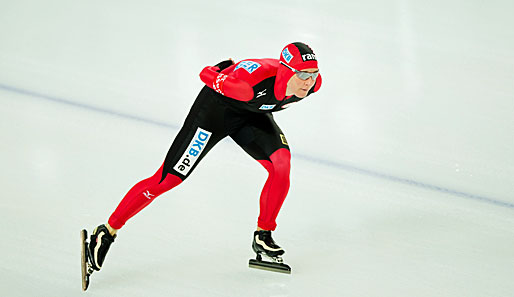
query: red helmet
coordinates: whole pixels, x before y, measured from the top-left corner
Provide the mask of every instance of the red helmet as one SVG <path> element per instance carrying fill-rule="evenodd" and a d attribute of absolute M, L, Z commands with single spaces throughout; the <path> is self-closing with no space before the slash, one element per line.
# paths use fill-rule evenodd
<path fill-rule="evenodd" d="M 318 68 L 318 63 L 315 54 L 309 46 L 301 42 L 295 42 L 289 44 L 283 48 L 280 57 L 280 62 L 284 63 L 298 70 L 310 68 Z M 286 66 L 279 64 L 278 67 L 275 85 L 275 96 L 278 100 L 282 100 L 285 96 L 286 89 L 288 81 L 295 73 Z"/>

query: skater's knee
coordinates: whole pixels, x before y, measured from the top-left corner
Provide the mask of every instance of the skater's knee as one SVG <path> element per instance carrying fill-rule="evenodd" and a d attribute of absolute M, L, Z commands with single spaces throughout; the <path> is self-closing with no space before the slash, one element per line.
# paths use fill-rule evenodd
<path fill-rule="evenodd" d="M 179 185 L 183 180 L 179 177 L 175 175 L 171 174 L 167 174 L 166 177 L 158 184 L 166 191 L 167 191 Z"/>
<path fill-rule="evenodd" d="M 161 166 L 159 170 L 150 178 L 151 182 L 147 189 L 156 194 L 154 195 L 159 195 L 172 189 L 181 183 L 182 183 L 183 179 L 174 174 L 163 172 L 163 166 Z"/>
<path fill-rule="evenodd" d="M 290 169 L 290 160 L 291 158 L 290 151 L 286 149 L 279 149 L 270 156 L 270 158 L 273 169 L 274 174 L 278 177 L 287 178 L 289 177 Z"/>
<path fill-rule="evenodd" d="M 157 184 L 159 188 L 161 188 L 166 191 L 171 189 L 179 184 L 183 181 L 183 179 L 169 172 L 165 167 L 165 163 L 163 163 L 159 169 L 157 171 L 150 179 L 151 179 L 153 184 Z"/>

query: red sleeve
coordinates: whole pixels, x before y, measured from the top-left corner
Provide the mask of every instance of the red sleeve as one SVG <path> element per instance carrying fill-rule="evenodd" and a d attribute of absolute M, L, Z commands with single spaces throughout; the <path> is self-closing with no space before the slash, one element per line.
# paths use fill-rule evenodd
<path fill-rule="evenodd" d="M 242 79 L 237 78 L 233 73 L 226 74 L 217 72 L 220 68 L 213 66 L 207 66 L 201 71 L 200 76 L 201 80 L 208 86 L 219 93 L 225 96 L 241 101 L 250 101 L 254 96 L 254 92 L 252 86 L 246 81 Z"/>

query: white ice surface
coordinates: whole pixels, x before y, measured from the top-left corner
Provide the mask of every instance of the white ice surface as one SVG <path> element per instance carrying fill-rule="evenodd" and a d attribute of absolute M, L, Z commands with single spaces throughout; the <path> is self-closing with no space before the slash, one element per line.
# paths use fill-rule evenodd
<path fill-rule="evenodd" d="M 514 280 L 514 37 L 511 1 L 294 1 L 280 2 L 211 1 L 183 3 L 156 0 L 146 4 L 127 1 L 2 1 L 0 4 L 0 130 L 1 239 L 0 296 L 307 296 L 513 296 Z M 300 39 L 311 45 L 317 53 L 324 81 L 321 92 L 275 116 L 291 144 L 293 155 L 291 190 L 278 219 L 279 227 L 273 236 L 286 250 L 285 261 L 294 268 L 291 276 L 246 268 L 252 255 L 250 244 L 258 210 L 258 196 L 266 178 L 266 171 L 228 139 L 213 149 L 186 183 L 159 198 L 126 224 L 113 246 L 102 271 L 94 274 L 87 294 L 80 290 L 79 230 L 103 223 L 132 184 L 156 172 L 202 83 L 197 76 L 202 67 L 226 58 L 277 57 L 284 44 Z"/>

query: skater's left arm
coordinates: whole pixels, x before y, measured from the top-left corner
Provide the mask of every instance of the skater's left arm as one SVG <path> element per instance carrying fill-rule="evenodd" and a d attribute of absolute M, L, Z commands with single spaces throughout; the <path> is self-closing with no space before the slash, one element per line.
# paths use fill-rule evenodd
<path fill-rule="evenodd" d="M 222 70 L 228 68 L 234 64 L 233 60 L 229 60 L 223 61 L 214 66 L 208 66 L 204 68 L 200 74 L 201 80 L 208 86 L 217 92 L 223 95 L 239 101 L 250 101 L 254 96 L 254 92 L 252 86 L 246 81 L 237 77 L 230 73 L 226 74 L 222 73 Z"/>

